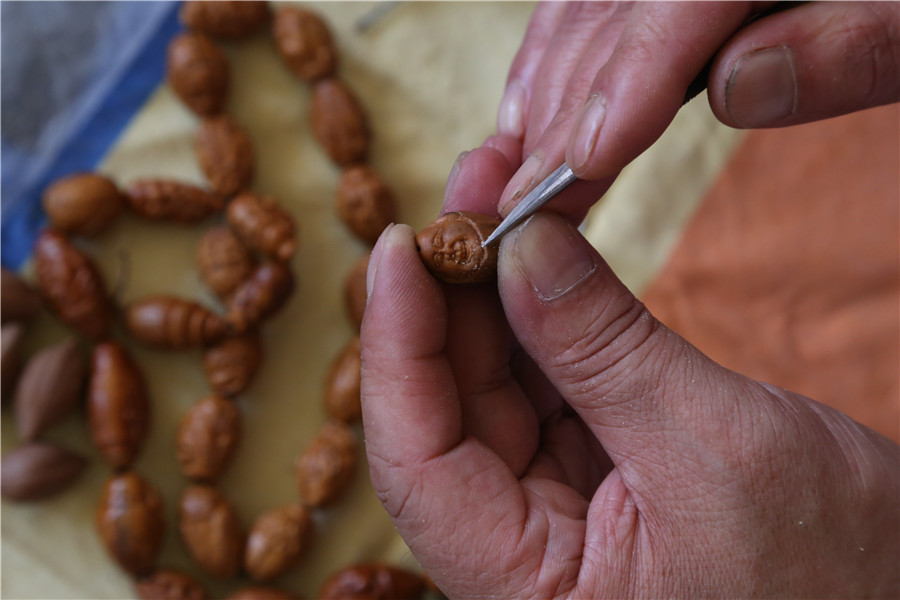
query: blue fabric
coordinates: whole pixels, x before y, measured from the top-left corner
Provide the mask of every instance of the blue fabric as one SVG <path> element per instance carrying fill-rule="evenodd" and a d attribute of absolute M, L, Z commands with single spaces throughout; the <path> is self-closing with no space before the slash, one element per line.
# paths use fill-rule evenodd
<path fill-rule="evenodd" d="M 0 260 L 4 266 L 17 269 L 30 253 L 34 239 L 46 219 L 39 202 L 43 190 L 51 181 L 70 173 L 93 170 L 164 77 L 167 42 L 179 31 L 176 2 L 1 2 L 0 7 L 0 149 L 2 216 L 0 223 Z"/>

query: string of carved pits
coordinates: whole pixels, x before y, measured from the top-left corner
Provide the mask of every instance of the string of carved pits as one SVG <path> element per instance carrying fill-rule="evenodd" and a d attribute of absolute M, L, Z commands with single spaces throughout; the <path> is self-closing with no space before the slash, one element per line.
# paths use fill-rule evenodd
<path fill-rule="evenodd" d="M 90 439 L 114 472 L 104 485 L 96 517 L 98 532 L 111 558 L 135 579 L 137 592 L 142 599 L 200 599 L 209 597 L 199 583 L 183 572 L 157 566 L 164 530 L 161 497 L 150 482 L 132 468 L 148 430 L 150 403 L 141 371 L 124 346 L 111 337 L 113 321 L 121 314 L 126 330 L 140 343 L 167 349 L 203 348 L 203 368 L 212 393 L 187 410 L 177 432 L 176 452 L 179 465 L 190 482 L 180 500 L 179 531 L 188 553 L 201 569 L 216 578 L 231 579 L 245 573 L 256 582 L 268 582 L 299 564 L 314 534 L 311 513 L 339 501 L 355 471 L 358 443 L 351 424 L 360 420 L 360 348 L 358 335 L 351 339 L 333 363 L 327 378 L 324 408 L 328 418 L 295 462 L 299 500 L 260 515 L 246 533 L 230 502 L 215 485 L 237 451 L 241 436 L 241 413 L 233 400 L 251 384 L 263 358 L 260 329 L 284 305 L 295 287 L 290 261 L 297 247 L 294 221 L 274 198 L 251 191 L 255 160 L 253 143 L 241 124 L 224 112 L 230 84 L 230 64 L 215 40 L 236 43 L 270 26 L 278 51 L 288 69 L 311 88 L 311 131 L 341 173 L 336 193 L 337 215 L 358 238 L 371 245 L 394 218 L 394 197 L 385 182 L 366 162 L 371 137 L 366 117 L 352 90 L 337 76 L 338 56 L 331 32 L 319 16 L 302 7 L 284 6 L 272 11 L 266 2 L 189 2 L 184 3 L 179 16 L 187 30 L 170 41 L 167 57 L 167 80 L 175 94 L 201 121 L 194 141 L 198 162 L 209 184 L 207 189 L 164 178 L 139 179 L 122 191 L 107 176 L 80 172 L 57 181 L 46 189 L 42 201 L 50 225 L 40 233 L 33 250 L 35 278 L 39 294 L 13 272 L 3 272 L 3 384 L 16 380 L 24 324 L 44 302 L 61 321 L 93 344 L 90 362 L 82 358 L 76 337 L 37 352 L 22 369 L 15 390 L 16 425 L 24 444 L 3 457 L 3 496 L 20 501 L 38 500 L 65 491 L 84 469 L 85 459 L 59 445 L 38 440 L 42 433 L 77 408 L 85 385 Z M 225 223 L 208 226 L 197 247 L 196 261 L 200 277 L 226 308 L 224 315 L 191 300 L 170 295 L 147 296 L 120 309 L 112 298 L 93 259 L 73 243 L 71 238 L 96 236 L 107 229 L 124 208 L 154 223 L 202 224 L 224 211 Z M 428 586 L 421 575 L 386 565 L 356 565 L 332 576 L 320 592 L 320 598 L 420 598 Z M 347 313 L 358 328 L 365 307 L 367 254 L 353 268 L 344 284 Z M 288 592 L 256 584 L 234 591 L 229 600 L 290 600 Z"/>

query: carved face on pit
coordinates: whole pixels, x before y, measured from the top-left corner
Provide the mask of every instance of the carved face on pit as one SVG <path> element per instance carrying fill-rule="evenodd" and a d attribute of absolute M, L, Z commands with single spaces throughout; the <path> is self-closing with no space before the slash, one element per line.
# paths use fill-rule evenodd
<path fill-rule="evenodd" d="M 450 212 L 441 216 L 423 229 L 416 237 L 420 255 L 427 268 L 436 278 L 448 283 L 478 283 L 488 281 L 495 277 L 498 251 L 496 243 L 484 249 L 481 244 L 499 224 L 499 219 L 479 214 L 467 212 Z"/>

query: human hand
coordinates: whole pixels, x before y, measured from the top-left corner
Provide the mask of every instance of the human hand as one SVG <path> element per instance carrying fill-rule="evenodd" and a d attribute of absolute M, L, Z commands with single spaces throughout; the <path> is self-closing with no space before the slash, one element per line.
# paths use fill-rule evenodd
<path fill-rule="evenodd" d="M 900 448 L 835 411 L 803 397 L 750 380 L 716 364 L 649 315 L 565 218 L 541 212 L 501 241 L 498 287 L 442 287 L 427 272 L 416 254 L 413 230 L 398 224 L 385 232 L 373 252 L 369 275 L 370 298 L 363 325 L 363 418 L 372 484 L 404 539 L 439 587 L 451 597 L 757 597 L 897 597 L 900 593 L 897 566 L 900 555 Z M 513 168 L 496 149 L 480 148 L 460 163 L 459 179 L 482 178 L 453 208 L 489 212 Z"/>
<path fill-rule="evenodd" d="M 522 144 L 508 151 L 517 172 L 500 196 L 499 213 L 506 215 L 522 195 L 565 161 L 581 179 L 550 204 L 556 210 L 577 220 L 605 192 L 617 173 L 661 136 L 677 112 L 691 82 L 709 62 L 708 99 L 717 118 L 729 126 L 744 128 L 784 126 L 820 119 L 900 100 L 900 14 L 895 3 L 867 2 L 835 3 L 804 3 L 747 23 L 777 2 L 548 2 L 538 5 L 511 68 L 498 115 L 498 133 Z"/>

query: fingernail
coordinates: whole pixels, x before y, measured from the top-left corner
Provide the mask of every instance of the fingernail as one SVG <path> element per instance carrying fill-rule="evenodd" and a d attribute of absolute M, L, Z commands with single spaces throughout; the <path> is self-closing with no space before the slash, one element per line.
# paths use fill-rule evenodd
<path fill-rule="evenodd" d="M 597 266 L 593 253 L 586 241 L 569 222 L 558 216 L 547 216 L 538 212 L 521 226 L 515 240 L 514 256 L 517 267 L 539 297 L 545 300 L 554 300 L 563 296 L 576 287 L 596 270 Z"/>
<path fill-rule="evenodd" d="M 518 138 L 522 136 L 524 132 L 523 116 L 524 112 L 525 94 L 525 87 L 520 81 L 516 80 L 508 84 L 505 91 L 498 110 L 497 126 L 498 132 L 514 136 Z"/>
<path fill-rule="evenodd" d="M 606 103 L 602 95 L 594 94 L 588 98 L 577 119 L 569 143 L 569 155 L 571 159 L 569 165 L 576 173 L 586 165 L 594 152 L 606 115 Z"/>
<path fill-rule="evenodd" d="M 773 125 L 779 121 L 795 113 L 797 106 L 797 83 L 792 51 L 787 45 L 751 51 L 739 58 L 736 62 L 727 83 L 725 97 L 726 109 L 735 124 L 740 127 L 749 128 Z"/>
<path fill-rule="evenodd" d="M 470 151 L 464 151 L 459 154 L 450 171 L 445 188 L 444 201 L 446 202 L 447 198 L 451 195 L 451 192 L 456 183 L 461 167 L 463 161 Z"/>
<path fill-rule="evenodd" d="M 499 212 L 503 217 L 508 212 L 507 208 L 512 209 L 511 204 L 523 195 L 534 186 L 537 177 L 543 167 L 544 159 L 543 155 L 540 151 L 535 151 L 528 157 L 516 173 L 511 179 L 508 188 L 515 190 L 511 195 L 499 204 Z"/>
<path fill-rule="evenodd" d="M 383 231 L 372 250 L 366 275 L 367 305 L 371 298 L 378 267 L 380 261 L 386 244 L 386 240 L 395 224 L 391 222 Z"/>

